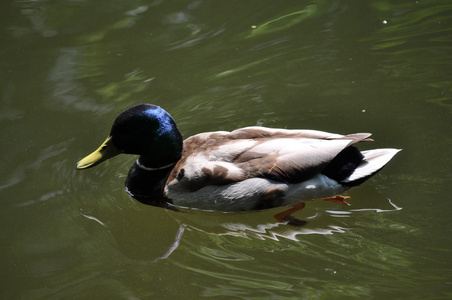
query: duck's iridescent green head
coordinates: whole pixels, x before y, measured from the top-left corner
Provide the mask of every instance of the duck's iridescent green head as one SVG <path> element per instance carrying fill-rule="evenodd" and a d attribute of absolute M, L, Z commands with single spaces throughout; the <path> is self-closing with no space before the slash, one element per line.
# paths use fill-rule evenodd
<path fill-rule="evenodd" d="M 107 159 L 122 153 L 140 155 L 140 161 L 150 167 L 158 167 L 177 162 L 181 156 L 183 144 L 182 137 L 171 115 L 158 106 L 147 104 L 140 104 L 126 110 L 119 115 L 114 122 L 109 136 L 105 142 L 95 151 L 83 159 L 77 164 L 76 169 L 84 169 L 92 167 Z"/>

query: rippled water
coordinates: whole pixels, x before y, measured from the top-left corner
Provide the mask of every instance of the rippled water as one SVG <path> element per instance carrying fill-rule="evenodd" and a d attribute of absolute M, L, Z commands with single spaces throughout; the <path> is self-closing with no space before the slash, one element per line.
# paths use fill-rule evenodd
<path fill-rule="evenodd" d="M 52 1 L 9 1 L 2 3 L 1 97 L 0 116 L 2 141 L 0 170 L 2 270 L 2 299 L 102 298 L 109 299 L 194 299 L 217 296 L 221 299 L 406 299 L 447 299 L 452 297 L 450 207 L 451 162 L 452 62 L 452 5 L 447 1 L 298 1 L 283 2 L 241 1 Z M 273 215 L 281 210 L 238 214 L 178 213 L 140 204 L 126 194 L 122 184 L 135 157 L 118 157 L 91 170 L 76 173 L 74 164 L 104 141 L 117 114 L 125 108 L 141 102 L 156 103 L 171 113 L 185 137 L 202 131 L 229 130 L 248 125 L 288 128 L 309 128 L 340 133 L 371 132 L 376 141 L 361 148 L 395 147 L 403 149 L 379 175 L 349 192 L 351 207 L 323 201 L 311 201 L 296 216 L 310 222 L 301 229 L 276 222 Z"/>

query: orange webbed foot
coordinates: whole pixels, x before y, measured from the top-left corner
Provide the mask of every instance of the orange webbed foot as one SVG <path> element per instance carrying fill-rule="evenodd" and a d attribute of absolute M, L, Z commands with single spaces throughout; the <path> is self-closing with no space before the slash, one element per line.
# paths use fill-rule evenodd
<path fill-rule="evenodd" d="M 298 219 L 292 216 L 291 215 L 291 214 L 304 208 L 305 207 L 305 203 L 304 202 L 300 202 L 289 209 L 273 216 L 280 222 L 287 222 L 287 224 L 299 227 L 303 226 L 307 224 L 307 221 L 301 220 Z"/>
<path fill-rule="evenodd" d="M 336 202 L 336 203 L 343 204 L 349 206 L 351 205 L 349 203 L 344 200 L 347 200 L 351 198 L 349 196 L 345 196 L 337 195 L 333 197 L 321 198 L 320 200 Z"/>

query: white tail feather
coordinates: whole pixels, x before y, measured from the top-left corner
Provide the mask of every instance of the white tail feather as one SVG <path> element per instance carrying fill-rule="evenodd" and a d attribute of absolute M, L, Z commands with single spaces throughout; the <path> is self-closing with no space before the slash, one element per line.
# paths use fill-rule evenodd
<path fill-rule="evenodd" d="M 358 167 L 349 177 L 341 182 L 352 182 L 364 177 L 368 176 L 376 172 L 385 166 L 392 158 L 395 154 L 402 149 L 382 148 L 384 149 L 377 149 L 364 151 L 360 152 L 364 155 L 364 161 Z"/>

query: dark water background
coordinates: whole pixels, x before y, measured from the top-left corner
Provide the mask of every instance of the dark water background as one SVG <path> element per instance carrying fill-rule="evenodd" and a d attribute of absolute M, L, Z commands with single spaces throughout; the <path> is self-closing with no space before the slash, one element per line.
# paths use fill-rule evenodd
<path fill-rule="evenodd" d="M 0 76 L 1 91 L 0 120 L 1 281 L 1 299 L 196 299 L 216 296 L 226 299 L 452 299 L 450 206 L 452 126 L 452 3 L 448 1 L 320 1 L 167 1 L 51 1 L 1 1 Z M 158 104 L 171 113 L 185 137 L 199 132 L 231 129 L 251 125 L 290 128 L 309 128 L 339 133 L 372 132 L 375 142 L 362 148 L 394 147 L 403 149 L 379 175 L 349 192 L 351 207 L 328 202 L 311 202 L 296 215 L 310 222 L 301 229 L 277 223 L 272 217 L 277 211 L 232 215 L 175 213 L 137 203 L 123 191 L 123 182 L 134 157 L 118 157 L 89 171 L 75 172 L 75 163 L 103 142 L 116 115 L 125 108 L 141 102 Z"/>

